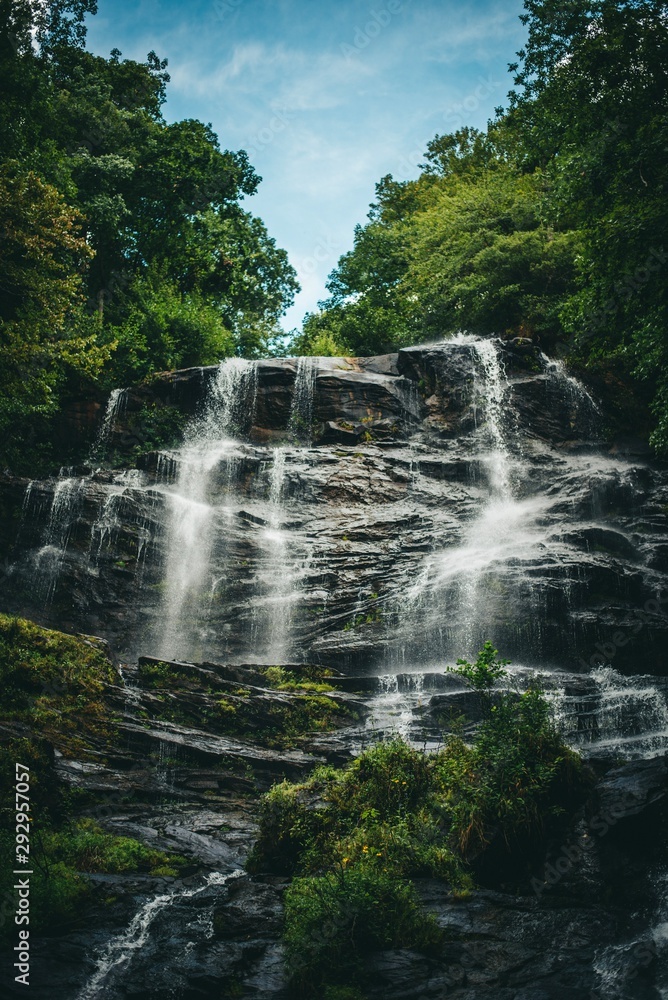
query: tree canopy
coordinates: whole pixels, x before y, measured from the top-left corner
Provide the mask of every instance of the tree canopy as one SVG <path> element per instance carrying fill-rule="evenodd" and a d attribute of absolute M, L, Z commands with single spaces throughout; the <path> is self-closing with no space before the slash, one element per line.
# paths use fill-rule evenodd
<path fill-rule="evenodd" d="M 215 362 L 229 354 L 264 355 L 279 330 L 278 321 L 298 290 L 295 271 L 260 219 L 241 206 L 261 182 L 244 151 L 223 150 L 210 126 L 192 119 L 168 124 L 161 113 L 169 80 L 166 61 L 151 51 L 144 63 L 124 59 L 116 48 L 105 59 L 86 50 L 85 18 L 97 10 L 92 0 L 0 0 L 0 223 L 4 232 L 0 252 L 0 438 L 4 443 L 1 464 L 15 464 L 48 436 L 48 420 L 76 389 L 127 385 L 161 369 Z"/>
<path fill-rule="evenodd" d="M 388 176 L 379 181 L 367 224 L 356 229 L 353 249 L 342 257 L 327 283 L 330 296 L 306 321 L 293 346 L 305 352 L 325 348 L 332 353 L 372 353 L 464 328 L 475 332 L 535 337 L 545 348 L 589 369 L 616 368 L 635 381 L 637 392 L 650 398 L 655 420 L 653 440 L 659 450 L 668 451 L 668 324 L 665 268 L 668 261 L 668 17 L 664 3 L 647 0 L 525 0 L 527 43 L 509 68 L 514 78 L 506 109 L 499 109 L 485 131 L 464 128 L 430 141 L 419 178 L 401 183 Z"/>

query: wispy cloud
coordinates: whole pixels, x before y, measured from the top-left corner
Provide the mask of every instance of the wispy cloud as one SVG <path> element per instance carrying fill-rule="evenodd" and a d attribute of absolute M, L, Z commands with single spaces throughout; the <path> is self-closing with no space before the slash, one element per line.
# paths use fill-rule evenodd
<path fill-rule="evenodd" d="M 127 55 L 143 59 L 150 48 L 168 58 L 171 77 L 165 114 L 171 119 L 194 116 L 212 124 L 224 148 L 246 148 L 264 181 L 248 207 L 262 216 L 279 245 L 285 246 L 300 272 L 304 289 L 286 324 L 292 326 L 326 294 L 324 283 L 338 256 L 351 247 L 354 225 L 365 219 L 377 179 L 389 172 L 401 179 L 416 175 L 426 143 L 433 135 L 467 122 L 482 127 L 511 84 L 505 69 L 524 38 L 518 19 L 523 0 L 483 0 L 463 5 L 454 0 L 401 0 L 390 9 L 390 0 L 341 0 L 336 4 L 315 4 L 310 0 L 233 0 L 219 10 L 213 0 L 194 0 L 186 6 L 174 0 L 99 0 L 99 16 L 93 20 L 90 38 L 95 51 L 106 53 L 116 45 Z M 338 249 L 313 253 L 322 239 Z"/>

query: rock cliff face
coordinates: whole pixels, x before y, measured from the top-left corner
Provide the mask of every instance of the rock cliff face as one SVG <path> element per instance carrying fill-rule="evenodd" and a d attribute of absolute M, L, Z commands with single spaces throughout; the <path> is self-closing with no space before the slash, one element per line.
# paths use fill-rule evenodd
<path fill-rule="evenodd" d="M 397 732 L 429 748 L 462 711 L 475 724 L 475 703 L 443 666 L 491 639 L 512 662 L 512 681 L 521 687 L 536 667 L 568 740 L 584 749 L 599 779 L 588 803 L 547 857 L 533 884 L 505 882 L 500 872 L 485 872 L 470 900 L 455 902 L 441 883 L 421 881 L 420 894 L 448 934 L 448 946 L 433 959 L 404 950 L 374 955 L 370 997 L 529 1000 L 657 1000 L 666 995 L 666 842 L 668 472 L 638 451 L 605 441 L 606 412 L 586 390 L 529 343 L 462 337 L 380 358 L 238 361 L 159 376 L 146 386 L 112 394 L 87 465 L 39 482 L 0 475 L 0 607 L 61 629 L 104 635 L 123 671 L 105 693 L 114 721 L 112 744 L 94 746 L 84 761 L 58 755 L 59 778 L 109 807 L 100 817 L 106 828 L 191 857 L 199 871 L 185 880 L 95 875 L 95 896 L 84 926 L 35 942 L 33 994 L 39 1000 L 227 997 L 290 1000 L 280 942 L 284 880 L 240 870 L 255 834 L 256 795 L 282 776 L 294 780 L 322 762 L 342 763 L 376 736 Z M 266 668 L 280 664 L 295 678 L 327 672 L 327 725 L 308 737 L 310 711 L 326 710 L 305 691 L 269 689 Z M 82 405 L 79 427 L 95 413 Z M 297 745 L 279 740 L 298 731 Z"/>
<path fill-rule="evenodd" d="M 113 739 L 95 746 L 84 761 L 57 754 L 57 773 L 109 832 L 137 838 L 159 850 L 177 851 L 192 860 L 192 874 L 182 878 L 141 875 L 96 875 L 83 911 L 65 927 L 32 937 L 31 995 L 38 1000 L 146 1000 L 236 997 L 246 1000 L 293 1000 L 281 942 L 285 878 L 267 874 L 249 875 L 242 869 L 256 832 L 257 795 L 284 776 L 296 781 L 318 764 L 347 760 L 364 730 L 363 720 L 379 710 L 374 693 L 344 695 L 335 689 L 362 685 L 363 678 L 329 677 L 337 703 L 357 713 L 352 727 L 309 739 L 299 750 L 261 746 L 262 719 L 298 695 L 266 690 L 256 667 L 207 664 L 166 664 L 146 658 L 104 692 L 115 721 Z M 458 901 L 443 881 L 416 879 L 419 896 L 447 934 L 443 945 L 428 955 L 401 948 L 369 955 L 365 996 L 372 1000 L 415 1000 L 450 997 L 460 1000 L 661 1000 L 668 978 L 666 955 L 666 832 L 668 828 L 668 756 L 612 767 L 594 758 L 594 767 L 602 774 L 584 807 L 548 846 L 546 860 L 534 859 L 534 878 L 493 863 L 476 872 L 477 889 Z M 252 699 L 255 725 L 250 740 L 222 735 L 211 712 L 222 692 L 231 702 Z M 439 708 L 446 698 L 465 711 L 455 678 L 440 676 Z M 11 997 L 23 994 L 2 969 L 0 985 Z M 425 717 L 413 737 L 428 740 L 436 732 Z M 182 721 L 168 721 L 174 707 Z M 199 718 L 185 721 L 194 708 Z"/>
<path fill-rule="evenodd" d="M 6 476 L 0 481 L 1 539 L 5 565 L 0 595 L 3 605 L 48 624 L 105 635 L 123 657 L 147 651 L 177 658 L 316 661 L 352 671 L 417 667 L 473 653 L 488 636 L 517 663 L 582 670 L 609 662 L 625 672 L 666 673 L 666 604 L 668 477 L 663 469 L 600 442 L 605 416 L 581 386 L 527 342 L 506 343 L 462 337 L 441 345 L 411 348 L 383 358 L 275 360 L 177 372 L 158 377 L 150 385 L 115 395 L 102 428 L 94 467 L 66 470 L 58 478 L 29 483 Z"/>

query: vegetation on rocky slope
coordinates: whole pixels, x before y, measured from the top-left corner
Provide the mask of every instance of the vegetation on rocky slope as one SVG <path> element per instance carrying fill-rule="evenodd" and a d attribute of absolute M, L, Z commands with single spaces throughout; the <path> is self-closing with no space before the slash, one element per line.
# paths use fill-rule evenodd
<path fill-rule="evenodd" d="M 107 733 L 111 722 L 108 711 L 101 700 L 105 685 L 118 680 L 116 672 L 107 655 L 104 642 L 93 637 L 69 635 L 40 627 L 26 620 L 0 614 L 0 681 L 3 693 L 3 718 L 36 727 L 42 735 L 64 749 L 83 752 L 89 740 Z"/>
<path fill-rule="evenodd" d="M 255 744 L 272 748 L 287 748 L 299 746 L 309 734 L 330 731 L 349 724 L 356 718 L 356 710 L 336 695 L 333 687 L 325 682 L 322 671 L 312 668 L 300 675 L 291 670 L 276 666 L 248 673 L 248 684 L 226 680 L 212 673 L 203 673 L 200 668 L 152 660 L 139 663 L 139 683 L 154 695 L 154 700 L 146 705 L 145 710 L 153 717 L 202 729 L 226 736 L 249 740 Z"/>
<path fill-rule="evenodd" d="M 105 686 L 118 678 L 100 640 L 48 630 L 26 620 L 0 615 L 0 683 L 3 692 L 2 723 L 0 730 L 0 852 L 5 859 L 15 856 L 14 786 L 17 761 L 29 769 L 31 890 L 34 929 L 43 930 L 81 918 L 81 907 L 90 893 L 89 873 L 120 873 L 143 872 L 157 876 L 175 875 L 187 864 L 186 859 L 144 846 L 135 839 L 106 833 L 94 819 L 80 814 L 92 804 L 83 796 L 63 783 L 55 770 L 55 752 L 85 760 L 93 746 L 108 745 L 113 735 L 113 719 L 103 699 Z M 0 917 L 0 935 L 6 935 L 13 926 L 11 910 L 13 875 L 7 863 L 0 874 L 0 897 L 4 902 Z"/>
<path fill-rule="evenodd" d="M 286 941 L 296 987 L 308 995 L 326 985 L 353 984 L 369 951 L 398 946 L 426 949 L 437 947 L 441 936 L 429 916 L 421 911 L 412 880 L 425 877 L 447 880 L 455 899 L 471 889 L 475 865 L 492 845 L 509 856 L 540 838 L 549 823 L 575 802 L 583 783 L 580 758 L 566 747 L 551 721 L 548 705 L 538 689 L 489 697 L 493 683 L 504 676 L 504 663 L 488 642 L 473 665 L 461 660 L 456 670 L 480 695 L 484 719 L 471 745 L 451 735 L 440 752 L 430 754 L 413 748 L 398 738 L 372 747 L 343 769 L 319 768 L 306 783 L 280 783 L 267 794 L 262 805 L 260 835 L 249 863 L 251 870 L 268 870 L 295 876 L 286 894 Z"/>

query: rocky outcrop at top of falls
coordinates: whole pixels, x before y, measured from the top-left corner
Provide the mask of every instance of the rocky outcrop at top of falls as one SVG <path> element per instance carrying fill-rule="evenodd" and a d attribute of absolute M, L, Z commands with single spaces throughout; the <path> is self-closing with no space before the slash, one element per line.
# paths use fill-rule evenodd
<path fill-rule="evenodd" d="M 579 383 L 529 342 L 462 337 L 377 358 L 231 360 L 216 366 L 159 375 L 146 385 L 113 394 L 105 415 L 100 411 L 90 463 L 32 483 L 5 474 L 0 480 L 0 542 L 4 564 L 0 598 L 3 608 L 61 628 L 104 635 L 122 658 L 145 653 L 173 659 L 324 663 L 349 672 L 419 668 L 473 655 L 487 637 L 517 664 L 585 671 L 608 664 L 623 672 L 665 674 L 667 661 L 668 479 L 665 468 L 602 439 L 607 414 Z"/>

